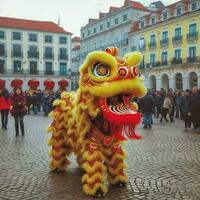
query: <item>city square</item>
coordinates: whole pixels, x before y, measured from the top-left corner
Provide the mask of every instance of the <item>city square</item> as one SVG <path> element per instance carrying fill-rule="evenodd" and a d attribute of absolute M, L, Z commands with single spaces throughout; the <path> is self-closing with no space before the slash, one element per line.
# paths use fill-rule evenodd
<path fill-rule="evenodd" d="M 2 0 L 0 8 L 0 200 L 89 200 L 100 198 L 107 200 L 200 200 L 200 36 L 200 0 L 140 0 L 88 0 L 58 1 L 36 0 L 32 1 L 22 0 Z"/>
<path fill-rule="evenodd" d="M 200 174 L 199 168 L 200 166 L 200 154 L 199 150 L 200 134 L 193 132 L 183 132 L 183 122 L 178 120 L 174 123 L 161 123 L 155 120 L 152 130 L 147 130 L 143 129 L 141 124 L 136 131 L 144 137 L 140 140 L 134 141 L 129 141 L 125 144 L 128 155 L 128 159 L 127 157 L 129 182 L 125 188 L 113 188 L 111 187 L 107 195 L 104 199 L 133 199 L 154 200 L 158 199 L 166 200 L 170 199 L 183 200 L 196 200 L 200 199 L 199 192 L 200 182 L 199 184 Z M 77 167 L 75 157 L 71 156 L 71 164 L 67 172 L 63 172 L 59 173 L 51 172 L 48 166 L 49 161 L 47 140 L 49 136 L 46 132 L 47 127 L 51 120 L 42 116 L 34 116 L 33 115 L 25 117 L 25 136 L 15 137 L 13 118 L 9 119 L 8 131 L 0 130 L 0 143 L 1 148 L 0 157 L 0 199 L 7 200 L 51 199 L 94 199 L 86 196 L 82 193 L 81 180 L 82 173 Z"/>

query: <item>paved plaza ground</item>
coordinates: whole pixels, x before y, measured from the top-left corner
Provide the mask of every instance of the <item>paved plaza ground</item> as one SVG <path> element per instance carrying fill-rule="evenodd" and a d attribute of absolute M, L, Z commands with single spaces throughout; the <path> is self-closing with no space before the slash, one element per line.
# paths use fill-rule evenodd
<path fill-rule="evenodd" d="M 155 120 L 152 130 L 144 130 L 140 124 L 138 131 L 144 138 L 138 141 L 129 141 L 126 146 L 128 153 L 127 163 L 129 164 L 128 172 L 129 176 L 129 182 L 126 188 L 109 188 L 109 192 L 103 200 L 114 199 L 127 200 L 131 199 L 136 200 L 177 200 L 181 199 L 190 200 L 196 200 L 200 199 L 200 134 L 189 132 L 183 132 L 183 123 L 180 121 L 173 123 L 165 123 L 161 124 Z M 26 135 L 15 138 L 13 118 L 10 119 L 7 131 L 0 130 L 0 200 L 58 200 L 84 200 L 95 199 L 86 196 L 82 193 L 81 182 L 81 173 L 78 169 L 74 157 L 70 158 L 72 162 L 69 169 L 66 173 L 53 173 L 49 171 L 48 164 L 49 159 L 47 141 L 48 135 L 44 132 L 51 119 L 40 116 L 25 116 Z"/>

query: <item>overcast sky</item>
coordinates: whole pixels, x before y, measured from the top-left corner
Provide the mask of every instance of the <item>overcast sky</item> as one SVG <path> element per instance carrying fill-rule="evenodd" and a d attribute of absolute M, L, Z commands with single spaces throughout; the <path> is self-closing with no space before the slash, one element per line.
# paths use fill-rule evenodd
<path fill-rule="evenodd" d="M 45 21 L 52 21 L 57 23 L 60 15 L 61 21 L 61 26 L 66 30 L 75 34 L 73 35 L 80 35 L 80 27 L 85 25 L 89 18 L 97 18 L 99 11 L 108 12 L 110 6 L 120 6 L 124 4 L 124 0 L 0 0 L 0 16 L 4 16 L 29 19 Z M 140 2 L 147 6 L 151 2 L 155 2 L 155 0 L 141 0 Z M 165 5 L 167 5 L 175 2 L 178 0 L 164 0 Z"/>

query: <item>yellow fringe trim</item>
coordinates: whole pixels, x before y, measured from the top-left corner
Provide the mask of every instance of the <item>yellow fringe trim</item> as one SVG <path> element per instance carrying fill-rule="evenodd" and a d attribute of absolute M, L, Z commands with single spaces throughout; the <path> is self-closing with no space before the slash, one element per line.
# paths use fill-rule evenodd
<path fill-rule="evenodd" d="M 104 182 L 105 180 L 105 175 L 104 177 L 101 173 L 97 172 L 99 173 L 95 173 L 91 178 L 88 174 L 85 174 L 82 178 L 82 183 L 86 183 L 90 184 L 94 183 L 96 179 L 100 180 L 100 182 Z"/>
<path fill-rule="evenodd" d="M 109 165 L 112 166 L 115 162 L 116 161 L 122 161 L 123 163 L 123 161 L 126 157 L 126 155 L 117 154 L 113 154 L 115 155 L 110 159 L 112 160 L 110 160 L 106 158 L 106 162 L 108 166 Z"/>
<path fill-rule="evenodd" d="M 87 152 L 84 152 L 82 156 L 85 161 L 92 161 L 99 157 L 100 157 L 101 160 L 105 160 L 105 158 L 101 152 L 100 151 L 96 151 L 92 154 L 89 153 L 89 151 L 85 151 Z"/>
<path fill-rule="evenodd" d="M 95 172 L 99 167 L 101 170 L 103 174 L 106 170 L 105 166 L 103 165 L 104 164 L 98 161 L 95 161 L 95 162 L 91 168 L 90 165 L 88 163 L 84 163 L 82 166 L 82 167 L 86 172 L 91 174 Z"/>
<path fill-rule="evenodd" d="M 104 185 L 100 183 L 99 183 L 95 184 L 95 185 L 92 189 L 89 185 L 85 184 L 83 186 L 83 192 L 88 195 L 93 196 L 97 193 L 96 192 L 99 188 L 105 193 L 109 192 L 108 191 L 108 188 Z"/>
<path fill-rule="evenodd" d="M 116 174 L 117 176 L 122 169 L 127 169 L 128 165 L 127 167 L 127 164 L 123 163 L 120 163 L 116 168 L 110 167 L 108 167 L 108 170 L 110 174 L 115 176 Z"/>

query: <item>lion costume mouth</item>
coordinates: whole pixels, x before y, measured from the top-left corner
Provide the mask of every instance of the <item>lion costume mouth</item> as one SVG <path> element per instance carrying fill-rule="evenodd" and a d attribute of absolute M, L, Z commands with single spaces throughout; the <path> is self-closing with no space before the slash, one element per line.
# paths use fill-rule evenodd
<path fill-rule="evenodd" d="M 140 113 L 137 112 L 132 109 L 130 103 L 131 94 L 121 93 L 120 94 L 107 98 L 103 98 L 101 104 L 101 108 L 104 120 L 106 120 L 109 126 L 109 130 L 110 130 L 112 135 L 117 138 L 121 140 L 134 139 L 139 139 L 142 137 L 135 133 L 135 127 L 140 121 L 141 117 Z"/>

